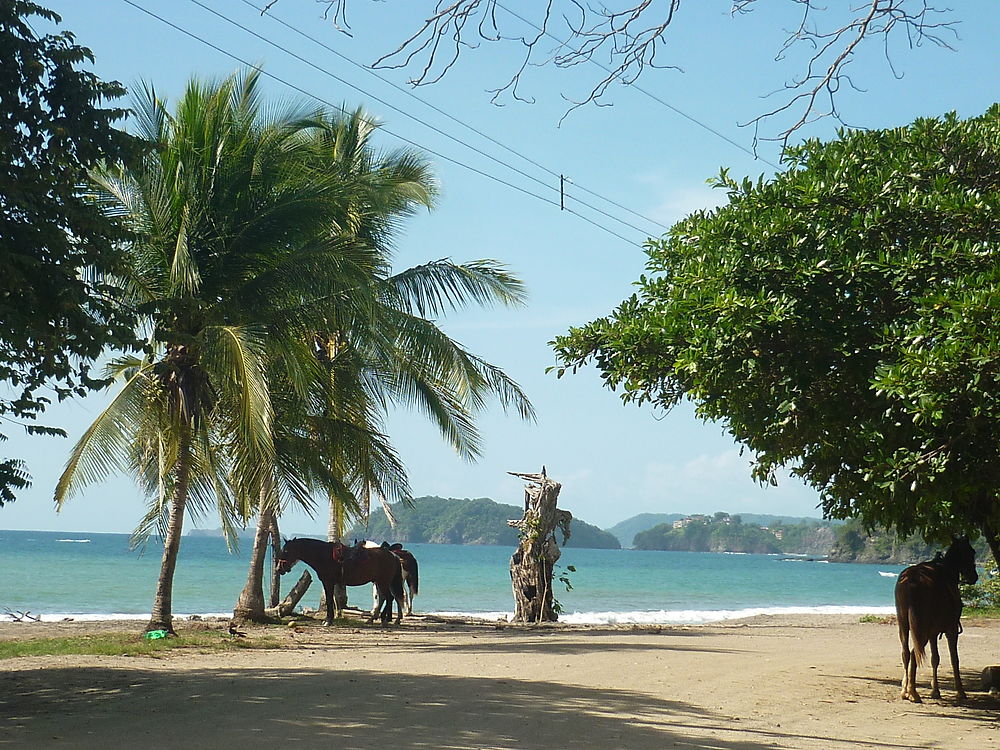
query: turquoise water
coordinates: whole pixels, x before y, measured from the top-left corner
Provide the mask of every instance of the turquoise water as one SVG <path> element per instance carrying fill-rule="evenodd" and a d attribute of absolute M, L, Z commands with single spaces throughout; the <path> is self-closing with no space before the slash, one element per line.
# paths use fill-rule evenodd
<path fill-rule="evenodd" d="M 571 592 L 556 583 L 556 595 L 565 611 L 562 620 L 573 622 L 632 622 L 655 623 L 705 622 L 762 612 L 889 612 L 892 608 L 894 576 L 902 567 L 838 564 L 779 556 L 580 549 L 565 548 L 559 564 L 573 567 Z M 151 542 L 144 555 L 128 549 L 128 535 L 0 530 L 0 614 L 7 608 L 49 616 L 142 615 L 149 612 L 160 563 L 161 547 Z M 513 548 L 493 546 L 413 545 L 407 545 L 420 562 L 420 593 L 415 603 L 416 612 L 472 614 L 494 618 L 513 610 L 508 567 Z M 231 555 L 220 538 L 184 537 L 176 574 L 173 599 L 175 614 L 229 613 L 245 581 L 249 543 Z M 367 587 L 351 588 L 351 604 L 371 606 Z M 282 583 L 289 587 L 303 568 L 301 564 Z M 318 587 L 303 602 L 315 607 Z"/>

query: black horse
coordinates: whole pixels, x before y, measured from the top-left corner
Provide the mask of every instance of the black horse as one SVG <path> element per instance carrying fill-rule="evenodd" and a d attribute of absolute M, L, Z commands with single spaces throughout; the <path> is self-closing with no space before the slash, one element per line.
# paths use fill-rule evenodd
<path fill-rule="evenodd" d="M 277 559 L 277 567 L 280 574 L 285 574 L 300 560 L 312 568 L 316 573 L 324 587 L 326 601 L 326 612 L 325 625 L 331 625 L 335 616 L 340 615 L 333 589 L 334 585 L 355 586 L 374 582 L 378 593 L 378 600 L 367 622 L 373 622 L 376 612 L 384 604 L 380 619 L 386 624 L 391 617 L 393 599 L 397 605 L 396 625 L 400 623 L 403 610 L 402 570 L 398 558 L 386 548 L 366 548 L 362 545 L 350 547 L 338 542 L 331 543 L 309 538 L 295 538 L 286 541 Z"/>
<path fill-rule="evenodd" d="M 959 590 L 959 581 L 974 585 L 978 579 L 974 550 L 967 537 L 957 537 L 942 557 L 908 567 L 898 577 L 895 589 L 895 600 L 900 641 L 902 646 L 903 674 L 901 697 L 917 703 L 922 702 L 916 690 L 916 668 L 923 662 L 925 646 L 930 642 L 932 673 L 932 698 L 941 699 L 938 681 L 939 655 L 937 641 L 942 633 L 947 637 L 958 700 L 962 700 L 966 697 L 960 677 L 957 644 L 961 628 L 962 601 Z"/>

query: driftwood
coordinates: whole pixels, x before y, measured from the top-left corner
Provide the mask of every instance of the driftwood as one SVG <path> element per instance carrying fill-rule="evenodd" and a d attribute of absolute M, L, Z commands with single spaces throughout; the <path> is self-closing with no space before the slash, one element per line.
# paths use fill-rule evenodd
<path fill-rule="evenodd" d="M 507 472 L 530 482 L 525 488 L 525 510 L 522 519 L 508 521 L 508 525 L 518 530 L 520 542 L 510 562 L 510 572 L 515 603 L 514 622 L 531 623 L 556 621 L 558 617 L 553 605 L 552 579 L 554 566 L 561 554 L 554 534 L 557 527 L 562 531 L 564 545 L 570 534 L 571 513 L 555 508 L 562 485 L 548 478 L 543 465 L 541 473 L 531 474 Z"/>
<path fill-rule="evenodd" d="M 31 614 L 30 611 L 20 611 L 12 610 L 6 607 L 4 607 L 6 615 L 12 618 L 14 622 L 41 622 L 41 616 L 36 616 Z"/>
<path fill-rule="evenodd" d="M 290 615 L 308 589 L 312 581 L 312 577 L 308 571 L 304 571 L 302 575 L 284 599 L 275 607 L 265 610 L 267 616 L 280 618 Z"/>

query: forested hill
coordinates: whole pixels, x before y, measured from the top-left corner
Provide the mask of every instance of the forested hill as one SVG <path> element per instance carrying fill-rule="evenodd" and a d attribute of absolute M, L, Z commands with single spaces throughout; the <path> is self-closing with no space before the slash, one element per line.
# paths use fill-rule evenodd
<path fill-rule="evenodd" d="M 858 520 L 851 520 L 837 528 L 835 540 L 829 554 L 829 559 L 833 562 L 885 563 L 906 564 L 932 559 L 936 553 L 943 550 L 946 545 L 932 545 L 916 534 L 905 537 L 899 535 L 893 530 L 878 529 L 866 530 Z M 977 562 L 982 563 L 990 559 L 991 555 L 984 539 L 981 537 L 973 542 Z"/>
<path fill-rule="evenodd" d="M 829 522 L 813 520 L 799 523 L 777 523 L 767 527 L 754 523 L 744 523 L 741 517 L 720 512 L 711 517 L 698 515 L 688 517 L 674 524 L 661 524 L 635 535 L 634 546 L 641 550 L 736 552 L 765 554 L 786 553 L 826 555 L 833 543 L 835 534 L 834 529 Z"/>
<path fill-rule="evenodd" d="M 644 513 L 629 518 L 609 528 L 608 531 L 616 536 L 623 547 L 627 548 L 635 546 L 635 535 L 663 524 L 670 526 L 675 522 L 692 516 L 687 514 L 673 513 Z M 780 516 L 768 514 L 739 514 L 742 524 L 749 524 L 759 526 L 768 526 L 777 525 L 784 526 L 804 524 L 808 526 L 819 524 L 828 525 L 817 518 Z"/>
<path fill-rule="evenodd" d="M 450 499 L 430 496 L 415 498 L 410 509 L 398 503 L 391 507 L 397 522 L 396 529 L 390 528 L 384 512 L 380 510 L 372 513 L 368 526 L 357 526 L 346 533 L 345 539 L 363 538 L 404 542 L 455 544 L 491 544 L 515 547 L 518 543 L 517 531 L 507 525 L 507 520 L 522 518 L 524 508 L 495 502 L 489 499 Z M 586 548 L 617 549 L 621 547 L 614 535 L 574 518 L 571 524 L 571 536 L 566 546 Z M 562 542 L 561 534 L 557 533 L 557 539 Z"/>
<path fill-rule="evenodd" d="M 636 534 L 662 524 L 670 524 L 685 517 L 685 514 L 677 513 L 644 513 L 629 518 L 607 529 L 611 533 L 615 535 L 623 547 L 628 548 L 633 546 L 633 541 Z"/>

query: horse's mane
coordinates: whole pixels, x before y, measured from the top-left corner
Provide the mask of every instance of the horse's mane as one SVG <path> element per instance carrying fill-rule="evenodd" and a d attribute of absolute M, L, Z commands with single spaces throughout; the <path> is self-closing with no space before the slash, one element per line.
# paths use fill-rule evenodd
<path fill-rule="evenodd" d="M 303 544 L 307 546 L 327 545 L 332 543 L 319 539 L 304 537 L 296 537 L 286 541 L 286 544 Z"/>

